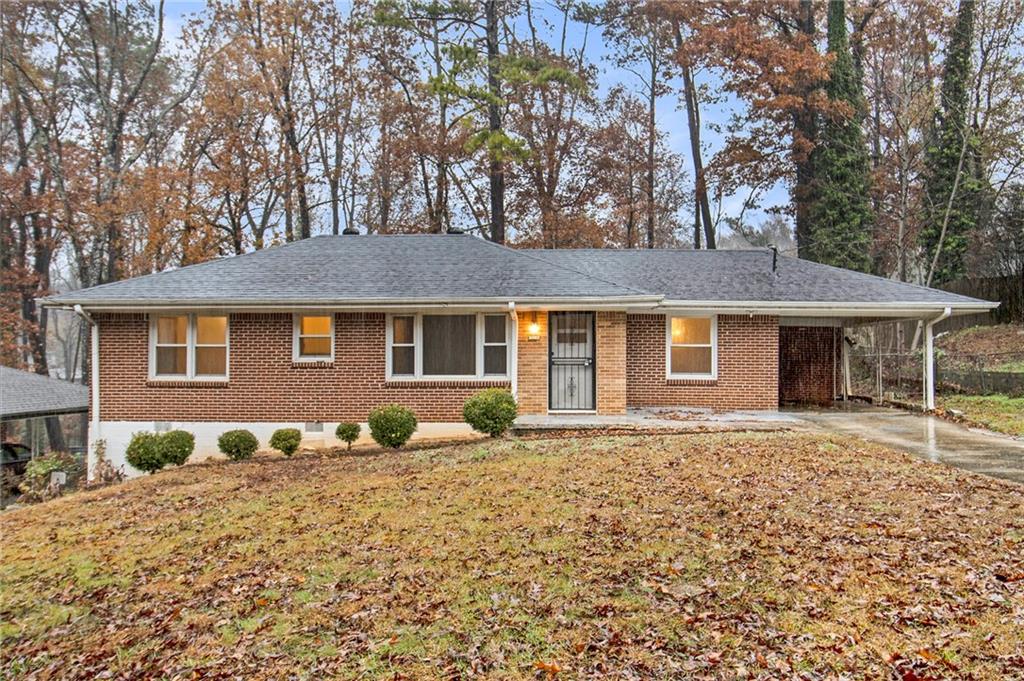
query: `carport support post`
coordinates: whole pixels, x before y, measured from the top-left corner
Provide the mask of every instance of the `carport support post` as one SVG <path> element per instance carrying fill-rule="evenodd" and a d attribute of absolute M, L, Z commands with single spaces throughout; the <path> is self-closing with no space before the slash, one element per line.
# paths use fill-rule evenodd
<path fill-rule="evenodd" d="M 841 335 L 841 353 L 842 363 L 843 385 L 843 397 L 844 401 L 848 401 L 852 392 L 850 374 L 850 364 L 849 349 L 847 341 L 847 327 L 841 325 L 840 329 Z"/>
<path fill-rule="evenodd" d="M 933 328 L 936 323 L 945 319 L 951 315 L 951 308 L 946 307 L 941 315 L 925 323 L 925 340 L 923 370 L 924 374 L 924 405 L 927 412 L 935 409 L 934 333 Z"/>

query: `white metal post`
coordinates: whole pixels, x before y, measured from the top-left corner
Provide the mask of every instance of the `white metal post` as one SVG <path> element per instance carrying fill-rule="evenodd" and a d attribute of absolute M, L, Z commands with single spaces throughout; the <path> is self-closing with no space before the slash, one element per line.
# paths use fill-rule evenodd
<path fill-rule="evenodd" d="M 924 378 L 924 392 L 925 410 L 930 411 L 935 410 L 935 394 L 934 339 L 933 328 L 935 324 L 949 317 L 952 311 L 950 307 L 946 307 L 939 316 L 925 323 L 925 342 L 924 351 L 925 355 L 923 364 Z"/>
<path fill-rule="evenodd" d="M 843 395 L 844 401 L 849 399 L 852 392 L 850 373 L 850 361 L 848 344 L 846 340 L 847 330 L 845 326 L 840 328 L 841 338 L 841 348 L 843 380 Z"/>
<path fill-rule="evenodd" d="M 925 406 L 928 411 L 934 410 L 935 406 L 934 373 L 933 324 L 928 322 L 925 326 L 925 391 Z"/>

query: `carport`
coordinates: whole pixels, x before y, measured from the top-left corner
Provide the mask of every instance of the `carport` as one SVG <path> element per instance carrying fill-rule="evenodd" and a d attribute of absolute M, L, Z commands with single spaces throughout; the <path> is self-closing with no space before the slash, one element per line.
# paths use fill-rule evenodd
<path fill-rule="evenodd" d="M 935 408 L 935 373 L 934 326 L 954 314 L 969 314 L 977 310 L 947 307 L 927 310 L 906 310 L 893 306 L 891 313 L 882 315 L 876 306 L 862 316 L 846 313 L 842 316 L 779 316 L 779 405 L 808 404 L 826 406 L 837 400 L 845 400 L 854 395 L 850 361 L 855 332 L 867 328 L 879 329 L 884 325 L 911 322 L 916 325 L 915 338 L 911 345 L 915 346 L 919 340 L 923 358 L 921 365 L 921 407 L 927 411 Z M 882 397 L 881 372 L 879 368 L 877 394 Z M 877 361 L 880 368 L 882 359 L 880 353 Z"/>
<path fill-rule="evenodd" d="M 88 388 L 83 385 L 8 367 L 0 367 L 0 440 L 18 442 L 30 447 L 34 456 L 53 450 L 83 451 L 87 440 Z"/>

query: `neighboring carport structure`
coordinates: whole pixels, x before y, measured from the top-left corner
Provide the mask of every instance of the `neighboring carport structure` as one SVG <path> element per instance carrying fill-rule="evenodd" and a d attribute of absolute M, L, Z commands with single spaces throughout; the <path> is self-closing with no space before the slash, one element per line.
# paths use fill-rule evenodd
<path fill-rule="evenodd" d="M 52 449 L 81 450 L 87 441 L 87 419 L 89 394 L 87 386 L 8 367 L 0 367 L 0 439 L 18 441 L 30 447 L 36 455 Z M 66 418 L 74 415 L 82 415 L 76 418 Z"/>

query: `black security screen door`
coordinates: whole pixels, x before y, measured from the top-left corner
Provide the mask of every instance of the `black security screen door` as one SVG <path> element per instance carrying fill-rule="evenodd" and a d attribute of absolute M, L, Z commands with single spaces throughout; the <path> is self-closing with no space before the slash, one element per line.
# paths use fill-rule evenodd
<path fill-rule="evenodd" d="M 550 410 L 594 410 L 595 401 L 594 314 L 590 312 L 551 312 L 550 317 L 549 341 L 550 345 L 549 394 Z"/>

